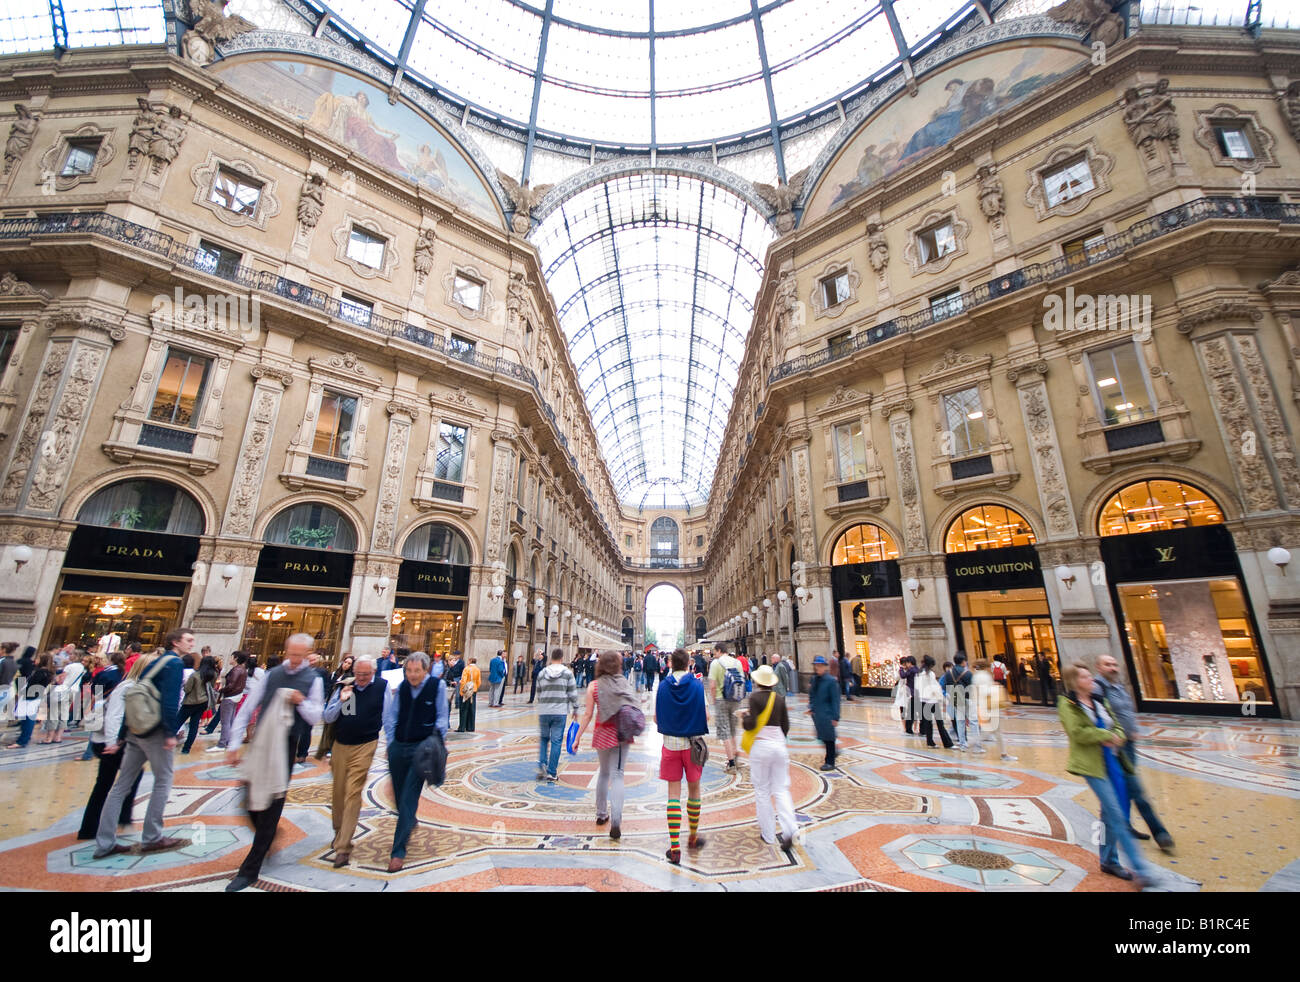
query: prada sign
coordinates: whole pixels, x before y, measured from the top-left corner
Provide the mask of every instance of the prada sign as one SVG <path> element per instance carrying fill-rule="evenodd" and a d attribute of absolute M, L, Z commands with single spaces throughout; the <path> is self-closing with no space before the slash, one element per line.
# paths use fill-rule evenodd
<path fill-rule="evenodd" d="M 1238 572 L 1237 555 L 1231 534 L 1225 525 L 1208 525 L 1178 529 L 1105 537 L 1100 540 L 1101 554 L 1111 578 L 1116 582 L 1146 581 L 1217 576 L 1236 576 Z"/>
<path fill-rule="evenodd" d="M 265 545 L 260 552 L 255 580 L 261 583 L 298 585 L 346 590 L 350 585 L 353 568 L 353 554 L 305 548 Z"/>
<path fill-rule="evenodd" d="M 193 572 L 193 564 L 197 560 L 200 542 L 197 537 L 80 525 L 72 534 L 64 565 L 72 569 L 98 570 L 148 575 L 177 576 L 190 577 Z"/>
<path fill-rule="evenodd" d="M 897 597 L 902 596 L 902 586 L 897 560 L 881 561 L 833 566 L 831 578 L 833 594 L 837 601 L 844 600 Z"/>
<path fill-rule="evenodd" d="M 992 589 L 1004 589 L 1040 587 L 1044 584 L 1037 551 L 1032 545 L 985 550 L 977 550 L 946 555 L 947 575 L 957 591 L 964 592 Z"/>
<path fill-rule="evenodd" d="M 464 597 L 469 594 L 470 566 L 404 560 L 399 570 L 397 584 L 397 592 L 406 593 Z"/>

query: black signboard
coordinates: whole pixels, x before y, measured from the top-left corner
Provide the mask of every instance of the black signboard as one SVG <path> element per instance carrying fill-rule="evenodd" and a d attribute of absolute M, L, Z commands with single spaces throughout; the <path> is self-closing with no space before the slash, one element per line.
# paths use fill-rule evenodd
<path fill-rule="evenodd" d="M 898 563 L 895 559 L 881 561 L 833 566 L 831 578 L 834 598 L 838 601 L 902 596 L 902 586 Z"/>
<path fill-rule="evenodd" d="M 1218 576 L 1236 576 L 1238 572 L 1237 555 L 1231 534 L 1226 526 L 1218 524 L 1177 529 L 1107 537 L 1100 539 L 1100 551 L 1110 577 L 1114 582 L 1138 582 Z"/>
<path fill-rule="evenodd" d="M 353 553 L 283 546 L 264 545 L 260 554 L 255 578 L 258 583 L 299 585 L 318 588 L 347 589 L 350 585 L 353 568 Z"/>
<path fill-rule="evenodd" d="M 65 567 L 71 569 L 120 572 L 144 575 L 178 576 L 191 577 L 201 542 L 196 537 L 83 525 L 78 527 L 72 535 L 65 561 Z"/>
<path fill-rule="evenodd" d="M 433 594 L 444 596 L 469 596 L 470 566 L 404 560 L 399 570 L 397 588 L 397 593 Z"/>
<path fill-rule="evenodd" d="M 1030 545 L 995 549 L 977 550 L 946 555 L 947 574 L 955 592 L 964 592 L 1034 587 L 1041 587 L 1043 583 L 1041 567 L 1036 549 Z"/>

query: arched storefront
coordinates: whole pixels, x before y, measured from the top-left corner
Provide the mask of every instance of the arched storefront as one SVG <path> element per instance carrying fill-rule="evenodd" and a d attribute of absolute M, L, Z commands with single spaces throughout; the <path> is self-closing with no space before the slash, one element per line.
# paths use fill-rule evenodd
<path fill-rule="evenodd" d="M 446 655 L 464 648 L 466 605 L 469 590 L 472 553 L 469 543 L 461 532 L 445 522 L 429 522 L 416 528 L 407 536 L 402 549 L 403 561 L 398 574 L 396 603 L 392 616 L 392 635 L 402 647 Z"/>
<path fill-rule="evenodd" d="M 1275 714 L 1274 688 L 1231 535 L 1224 523 L 1223 509 L 1206 491 L 1174 479 L 1147 479 L 1122 487 L 1102 505 L 1097 526 L 1112 602 L 1122 626 L 1121 636 L 1139 704 L 1142 708 L 1239 714 L 1242 700 L 1254 701 L 1262 715 Z"/>
<path fill-rule="evenodd" d="M 885 691 L 897 681 L 899 660 L 909 652 L 907 619 L 904 607 L 896 541 L 888 531 L 874 524 L 859 524 L 846 529 L 836 540 L 831 557 L 831 583 L 835 614 L 836 645 L 852 659 L 855 655 L 862 659 L 862 689 Z"/>
<path fill-rule="evenodd" d="M 1032 527 L 1025 517 L 1004 505 L 989 503 L 969 507 L 954 519 L 945 534 L 946 567 L 960 647 L 972 659 L 1001 660 L 1006 670 L 1007 690 L 1015 701 L 1054 705 L 1061 682 L 1058 648 Z"/>
<path fill-rule="evenodd" d="M 294 633 L 307 633 L 315 637 L 315 649 L 332 665 L 337 659 L 358 537 L 352 522 L 337 509 L 317 501 L 297 503 L 277 513 L 265 530 L 254 581 L 252 598 L 244 631 L 243 647 L 257 656 L 260 664 L 282 652 L 285 640 Z"/>
<path fill-rule="evenodd" d="M 94 493 L 77 512 L 78 527 L 72 534 L 42 650 L 70 642 L 87 649 L 103 639 L 105 653 L 137 641 L 147 651 L 161 642 L 167 631 L 179 625 L 205 525 L 202 509 L 193 496 L 175 485 L 148 478 L 114 482 Z"/>

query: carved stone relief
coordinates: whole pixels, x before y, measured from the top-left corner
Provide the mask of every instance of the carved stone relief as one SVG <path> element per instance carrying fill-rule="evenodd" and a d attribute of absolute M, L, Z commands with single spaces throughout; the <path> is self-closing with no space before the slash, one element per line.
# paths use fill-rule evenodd
<path fill-rule="evenodd" d="M 400 496 L 403 470 L 411 429 L 411 423 L 404 413 L 397 413 L 390 418 L 387 448 L 381 478 L 375 516 L 374 534 L 372 549 L 376 552 L 390 552 L 393 548 L 396 522 Z"/>
<path fill-rule="evenodd" d="M 1243 383 L 1235 365 L 1228 336 L 1221 335 L 1197 342 L 1209 384 L 1209 388 L 1233 464 L 1233 471 L 1249 512 L 1276 511 L 1282 504 L 1270 473 L 1252 414 Z M 1257 452 L 1241 453 L 1247 446 Z"/>
<path fill-rule="evenodd" d="M 924 553 L 929 550 L 925 539 L 924 522 L 919 487 L 919 480 L 913 445 L 909 416 L 901 404 L 895 404 L 894 412 L 889 415 L 891 439 L 899 480 L 899 498 L 903 508 L 905 550 L 910 553 Z"/>
<path fill-rule="evenodd" d="M 241 444 L 241 452 L 236 465 L 229 503 L 223 524 L 224 534 L 246 536 L 250 534 L 264 480 L 273 426 L 284 386 L 264 368 L 261 376 L 254 368 L 254 377 L 259 378 L 251 404 L 251 409 Z"/>
<path fill-rule="evenodd" d="M 4 173 L 8 174 L 32 146 L 40 116 L 31 112 L 27 107 L 21 104 L 15 104 L 14 107 L 17 117 L 10 126 L 4 153 Z"/>
<path fill-rule="evenodd" d="M 1030 454 L 1037 482 L 1041 506 L 1046 517 L 1049 538 L 1072 538 L 1078 536 L 1078 528 L 1064 475 L 1064 469 L 1045 383 L 1039 378 L 1029 376 L 1030 380 L 1019 385 L 1018 392 L 1028 437 Z"/>
<path fill-rule="evenodd" d="M 52 341 L 49 346 L 12 453 L 4 483 L 0 488 L 0 507 L 13 508 L 17 506 L 38 453 L 45 451 L 45 442 L 42 437 L 50 411 L 72 348 L 72 341 Z"/>

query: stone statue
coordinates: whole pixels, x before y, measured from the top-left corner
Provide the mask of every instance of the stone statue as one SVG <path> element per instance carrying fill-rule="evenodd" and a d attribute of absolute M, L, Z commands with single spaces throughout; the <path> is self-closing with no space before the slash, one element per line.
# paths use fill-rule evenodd
<path fill-rule="evenodd" d="M 11 124 L 4 154 L 4 173 L 8 173 L 32 145 L 39 118 L 30 112 L 26 106 L 19 104 L 14 105 L 18 118 Z"/>
<path fill-rule="evenodd" d="M 323 212 L 324 204 L 324 180 L 322 175 L 318 173 L 310 173 L 302 185 L 298 207 L 298 222 L 304 231 L 315 228 Z"/>
<path fill-rule="evenodd" d="M 1281 98 L 1281 106 L 1283 115 L 1287 122 L 1292 136 L 1300 143 L 1300 80 L 1291 84 Z"/>
<path fill-rule="evenodd" d="M 1161 79 L 1154 86 L 1134 87 L 1127 90 L 1124 97 L 1125 110 L 1123 116 L 1131 138 L 1138 147 L 1146 152 L 1149 158 L 1154 156 L 1156 142 L 1166 142 L 1173 153 L 1178 151 L 1179 128 L 1171 97 L 1167 93 L 1169 83 L 1167 79 Z"/>
<path fill-rule="evenodd" d="M 497 176 L 514 207 L 512 222 L 513 231 L 520 235 L 526 235 L 531 227 L 531 212 L 553 186 L 552 184 L 541 185 L 532 189 L 527 181 L 521 184 L 498 168 Z"/>
<path fill-rule="evenodd" d="M 527 282 L 524 273 L 519 271 L 510 272 L 506 301 L 507 311 L 512 320 L 516 322 L 523 318 L 528 307 Z"/>
<path fill-rule="evenodd" d="M 869 255 L 869 261 L 872 268 L 878 274 L 883 272 L 889 263 L 889 248 L 882 225 L 878 223 L 869 223 L 867 227 Z"/>
<path fill-rule="evenodd" d="M 133 121 L 128 141 L 128 168 L 133 170 L 143 156 L 152 160 L 155 173 L 176 158 L 187 131 L 180 109 L 176 107 L 157 108 L 150 105 L 147 99 L 142 97 L 137 99 L 140 110 Z"/>
<path fill-rule="evenodd" d="M 226 13 L 227 0 L 190 0 L 190 10 L 193 26 L 184 33 L 182 44 L 185 56 L 192 63 L 202 67 L 211 63 L 215 55 L 215 46 L 217 42 L 230 40 L 240 35 L 256 29 L 256 25 L 240 16 Z"/>
<path fill-rule="evenodd" d="M 779 182 L 776 186 L 756 182 L 754 188 L 763 201 L 775 210 L 775 221 L 778 232 L 782 234 L 788 233 L 794 228 L 795 220 L 792 207 L 802 194 L 810 168 L 805 168 L 791 176 L 788 182 Z"/>
<path fill-rule="evenodd" d="M 1047 15 L 1058 22 L 1074 24 L 1087 28 L 1093 42 L 1108 46 L 1116 43 L 1123 38 L 1125 27 L 1123 17 L 1112 12 L 1112 0 L 1067 0 L 1047 11 Z"/>
<path fill-rule="evenodd" d="M 977 169 L 977 177 L 979 181 L 979 198 L 981 211 L 990 221 L 999 218 L 1005 214 L 1004 187 L 1002 181 L 996 175 L 996 169 L 988 164 Z"/>
<path fill-rule="evenodd" d="M 434 266 L 435 233 L 433 228 L 420 229 L 414 249 L 413 258 L 414 272 L 422 279 L 428 275 Z"/>

